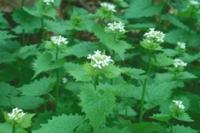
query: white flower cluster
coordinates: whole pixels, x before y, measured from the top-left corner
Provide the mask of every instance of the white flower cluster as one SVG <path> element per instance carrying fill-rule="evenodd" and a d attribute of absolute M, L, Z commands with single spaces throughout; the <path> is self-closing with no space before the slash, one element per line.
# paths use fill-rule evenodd
<path fill-rule="evenodd" d="M 106 66 L 107 66 L 111 63 L 113 62 L 113 61 L 110 56 L 105 55 L 105 54 L 98 50 L 96 50 L 93 55 L 89 54 L 87 58 L 88 59 L 90 59 L 93 67 L 96 68 L 101 69 Z"/>
<path fill-rule="evenodd" d="M 64 44 L 68 44 L 68 42 L 67 38 L 65 38 L 61 36 L 52 36 L 51 39 L 51 41 L 55 44 L 59 46 Z"/>
<path fill-rule="evenodd" d="M 176 58 L 178 59 L 174 59 L 174 63 L 173 64 L 175 68 L 182 67 L 186 67 L 187 65 L 187 63 L 186 63 L 180 59 Z"/>
<path fill-rule="evenodd" d="M 109 31 L 118 32 L 124 33 L 125 31 L 125 27 L 124 23 L 123 23 L 120 21 L 116 22 L 118 21 L 113 21 L 115 22 L 109 23 L 107 24 L 107 28 Z"/>
<path fill-rule="evenodd" d="M 195 6 L 200 4 L 197 0 L 189 0 L 189 2 L 190 4 Z"/>
<path fill-rule="evenodd" d="M 103 1 L 100 5 L 101 7 L 106 9 L 107 10 L 112 12 L 116 12 L 116 8 L 115 10 L 116 6 L 110 3 L 104 2 Z"/>
<path fill-rule="evenodd" d="M 150 28 L 149 31 L 144 34 L 144 37 L 147 39 L 153 40 L 159 43 L 163 43 L 164 41 L 165 34 L 164 33 L 160 31 L 156 31 L 154 28 Z"/>
<path fill-rule="evenodd" d="M 185 105 L 184 107 L 183 102 L 184 101 L 176 100 L 171 101 L 175 104 L 178 109 L 183 110 L 185 109 Z"/>
<path fill-rule="evenodd" d="M 8 116 L 10 120 L 12 120 L 16 121 L 24 117 L 25 115 L 25 114 L 22 109 L 14 108 L 11 113 L 8 113 Z"/>
<path fill-rule="evenodd" d="M 51 5 L 49 4 L 54 3 L 54 0 L 43 0 L 43 2 L 47 5 Z"/>
<path fill-rule="evenodd" d="M 177 42 L 178 49 L 179 48 L 184 50 L 186 47 L 186 43 L 182 42 Z"/>

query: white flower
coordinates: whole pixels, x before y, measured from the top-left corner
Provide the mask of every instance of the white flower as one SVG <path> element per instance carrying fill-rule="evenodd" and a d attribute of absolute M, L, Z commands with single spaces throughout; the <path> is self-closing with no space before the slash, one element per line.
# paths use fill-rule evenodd
<path fill-rule="evenodd" d="M 190 4 L 193 5 L 199 5 L 200 3 L 196 0 L 189 0 Z"/>
<path fill-rule="evenodd" d="M 96 50 L 93 55 L 89 54 L 87 58 L 88 59 L 92 60 L 91 61 L 92 66 L 95 68 L 101 69 L 106 66 L 107 66 L 111 63 L 113 62 L 113 61 L 110 56 L 105 55 L 105 54 L 98 50 Z"/>
<path fill-rule="evenodd" d="M 43 0 L 43 2 L 47 5 L 51 5 L 49 4 L 54 3 L 54 0 Z"/>
<path fill-rule="evenodd" d="M 125 32 L 125 28 L 124 23 L 123 23 L 119 21 L 117 21 L 119 22 L 115 21 L 111 23 L 109 23 L 107 24 L 107 28 L 109 31 L 118 32 L 123 32 L 121 33 Z"/>
<path fill-rule="evenodd" d="M 186 47 L 186 43 L 182 42 L 177 42 L 177 44 L 178 48 L 183 49 L 187 48 Z"/>
<path fill-rule="evenodd" d="M 64 44 L 68 44 L 68 42 L 67 38 L 65 38 L 61 36 L 52 36 L 51 39 L 51 41 L 55 44 L 59 46 Z"/>
<path fill-rule="evenodd" d="M 109 11 L 114 12 L 116 12 L 116 8 L 115 10 L 116 6 L 110 3 L 104 2 L 100 4 L 102 8 L 104 8 Z"/>
<path fill-rule="evenodd" d="M 11 113 L 8 113 L 8 116 L 10 120 L 12 120 L 16 121 L 24 117 L 25 115 L 25 114 L 22 109 L 14 108 Z"/>
<path fill-rule="evenodd" d="M 164 41 L 165 34 L 164 33 L 160 31 L 156 31 L 154 28 L 150 28 L 149 31 L 144 34 L 144 37 L 147 39 L 153 40 L 159 43 L 163 43 Z"/>
<path fill-rule="evenodd" d="M 63 84 L 67 83 L 67 78 L 63 77 L 65 78 L 62 78 L 62 83 L 65 83 Z"/>
<path fill-rule="evenodd" d="M 182 67 L 186 67 L 187 65 L 187 63 L 186 63 L 180 59 L 174 59 L 174 63 L 173 64 L 175 68 Z"/>
<path fill-rule="evenodd" d="M 185 109 L 185 105 L 184 107 L 183 102 L 184 101 L 176 100 L 171 101 L 175 104 L 178 109 L 183 110 Z"/>

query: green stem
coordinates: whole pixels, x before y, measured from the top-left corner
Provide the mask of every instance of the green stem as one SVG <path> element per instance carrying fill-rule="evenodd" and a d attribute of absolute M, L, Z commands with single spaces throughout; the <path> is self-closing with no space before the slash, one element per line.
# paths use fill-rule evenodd
<path fill-rule="evenodd" d="M 96 76 L 94 79 L 94 85 L 95 91 L 98 84 L 99 80 L 99 76 Z"/>
<path fill-rule="evenodd" d="M 170 122 L 170 133 L 173 133 L 172 124 Z"/>
<path fill-rule="evenodd" d="M 41 21 L 41 40 L 45 40 L 46 39 L 45 35 L 44 22 L 44 18 L 42 16 Z"/>
<path fill-rule="evenodd" d="M 12 133 L 16 132 L 15 131 L 15 122 L 13 122 L 12 127 Z"/>
<path fill-rule="evenodd" d="M 59 75 L 59 71 L 57 68 L 56 73 L 56 102 L 58 100 L 59 96 L 59 82 L 60 84 L 59 77 L 60 79 Z M 55 62 L 57 62 L 58 58 L 59 50 L 58 46 L 56 46 L 56 51 L 55 58 Z"/>
<path fill-rule="evenodd" d="M 150 72 L 151 68 L 151 55 L 149 55 L 148 67 L 147 72 L 147 76 L 144 81 L 142 88 L 142 94 L 141 98 L 140 102 L 141 100 L 140 107 L 139 122 L 142 122 L 143 121 L 144 111 L 144 102 L 145 94 L 147 86 L 148 76 Z"/>

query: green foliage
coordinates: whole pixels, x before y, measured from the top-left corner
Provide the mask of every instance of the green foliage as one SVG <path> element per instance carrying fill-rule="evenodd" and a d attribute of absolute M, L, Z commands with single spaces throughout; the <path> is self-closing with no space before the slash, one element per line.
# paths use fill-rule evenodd
<path fill-rule="evenodd" d="M 0 133 L 121 133 L 195 133 L 199 132 L 200 114 L 199 66 L 200 60 L 199 45 L 200 39 L 200 0 L 119 0 L 105 1 L 97 0 L 93 1 L 89 0 L 55 0 L 51 1 L 39 0 L 24 0 L 18 1 L 4 0 L 0 0 L 0 111 Z M 18 112 L 11 112 L 16 108 Z"/>
<path fill-rule="evenodd" d="M 34 132 L 32 133 L 56 133 L 54 132 L 64 133 L 68 132 L 69 133 L 73 133 L 78 126 L 84 121 L 83 117 L 78 115 L 60 115 L 62 116 L 52 117 L 52 119 L 47 121 L 49 122 L 45 124 L 42 124 L 40 129 L 32 131 Z"/>
<path fill-rule="evenodd" d="M 191 127 L 186 127 L 179 125 L 174 126 L 172 128 L 172 132 L 175 133 L 181 133 L 179 132 L 184 133 L 197 133 L 197 131 L 193 129 L 189 128 Z"/>
<path fill-rule="evenodd" d="M 39 96 L 47 94 L 53 89 L 52 84 L 56 83 L 55 82 L 55 78 L 42 78 L 42 79 L 34 81 L 32 83 L 25 85 L 21 86 L 23 87 L 18 88 L 22 93 L 22 95 L 31 96 Z"/>
<path fill-rule="evenodd" d="M 140 0 L 134 0 L 129 7 L 125 15 L 126 18 L 136 18 L 145 17 L 149 17 L 153 16 L 157 14 L 162 10 L 163 6 L 164 5 L 159 4 L 161 5 L 153 5 L 151 1 L 151 0 L 142 1 Z"/>
<path fill-rule="evenodd" d="M 62 67 L 63 63 L 64 65 L 64 60 L 59 60 L 55 61 L 57 62 L 53 61 L 53 58 L 51 54 L 49 53 L 46 53 L 38 55 L 34 62 L 33 63 L 33 68 L 35 72 L 34 77 L 35 77 L 39 74 L 43 72 L 46 72 L 57 68 Z"/>
<path fill-rule="evenodd" d="M 80 104 L 84 113 L 86 113 L 86 117 L 90 120 L 90 124 L 91 124 L 95 131 L 104 123 L 105 123 L 106 116 L 107 116 L 111 113 L 115 103 L 115 98 L 112 93 L 108 90 L 104 90 L 103 92 L 100 92 L 96 90 L 93 88 L 85 88 L 81 90 L 80 96 L 81 102 Z"/>

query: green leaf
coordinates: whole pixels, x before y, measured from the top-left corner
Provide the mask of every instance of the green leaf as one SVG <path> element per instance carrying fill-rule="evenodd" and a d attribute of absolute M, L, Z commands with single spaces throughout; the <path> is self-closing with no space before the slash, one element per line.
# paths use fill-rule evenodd
<path fill-rule="evenodd" d="M 157 123 L 145 122 L 140 122 L 142 123 L 137 123 L 130 125 L 129 129 L 130 127 L 132 132 L 133 133 L 164 133 L 165 130 L 164 129 L 161 125 Z"/>
<path fill-rule="evenodd" d="M 57 133 L 55 132 L 60 133 L 74 133 L 74 131 L 79 125 L 83 123 L 84 120 L 82 116 L 76 115 L 64 115 L 63 113 L 63 115 L 55 117 L 55 116 L 45 124 L 42 124 L 40 129 L 35 130 L 31 133 Z"/>
<path fill-rule="evenodd" d="M 35 33 L 33 32 L 37 29 L 40 29 L 41 27 L 41 19 L 31 15 L 26 12 L 23 9 L 19 9 L 13 13 L 13 17 L 14 21 L 20 25 L 20 26 L 15 27 L 14 31 L 17 33 L 24 33 L 22 32 L 29 33 Z"/>
<path fill-rule="evenodd" d="M 120 40 L 116 40 L 113 34 L 106 32 L 103 27 L 101 27 L 98 25 L 94 25 L 93 30 L 94 34 L 99 38 L 101 43 L 108 48 L 108 50 L 112 51 L 110 50 L 112 50 L 118 54 L 121 58 L 122 59 L 126 58 L 125 57 L 125 52 L 132 47 L 130 44 L 125 41 Z"/>
<path fill-rule="evenodd" d="M 176 125 L 172 127 L 172 132 L 175 133 L 197 133 L 199 132 L 189 127 L 185 127 L 180 125 Z"/>
<path fill-rule="evenodd" d="M 176 17 L 171 15 L 162 15 L 161 18 L 161 20 L 168 21 L 174 25 L 185 30 L 189 30 L 189 27 L 187 26 Z"/>
<path fill-rule="evenodd" d="M 157 59 L 153 60 L 153 64 L 157 66 L 162 67 L 168 66 L 172 64 L 173 64 L 173 59 L 172 59 L 164 54 L 158 54 L 157 53 L 156 58 Z"/>
<path fill-rule="evenodd" d="M 11 99 L 11 103 L 13 106 L 25 109 L 35 109 L 42 105 L 44 102 L 45 101 L 41 98 L 32 96 L 22 96 L 18 97 L 12 97 Z"/>
<path fill-rule="evenodd" d="M 178 119 L 177 120 L 188 122 L 193 122 L 193 121 L 189 115 L 190 114 L 184 113 L 182 113 L 174 118 Z"/>
<path fill-rule="evenodd" d="M 9 27 L 9 25 L 5 18 L 4 19 L 3 14 L 0 10 L 0 29 L 5 29 Z"/>
<path fill-rule="evenodd" d="M 66 65 L 64 66 L 66 70 L 66 72 L 70 74 L 70 75 L 76 79 L 76 81 L 91 81 L 92 80 L 91 76 L 87 73 L 82 65 L 71 63 L 66 63 L 68 64 L 64 64 Z"/>
<path fill-rule="evenodd" d="M 185 71 L 185 72 L 178 73 L 177 76 L 178 78 L 183 80 L 194 79 L 198 77 L 193 74 L 189 72 Z"/>
<path fill-rule="evenodd" d="M 123 74 L 124 74 L 132 78 L 133 79 L 139 79 L 142 73 L 143 74 L 145 71 L 144 70 L 135 68 L 134 68 L 125 67 L 121 68 Z"/>
<path fill-rule="evenodd" d="M 50 53 L 46 53 L 42 54 L 39 54 L 35 60 L 33 64 L 33 68 L 35 71 L 34 77 L 35 77 L 39 74 L 43 72 L 46 72 L 60 67 L 63 66 L 64 62 L 65 64 L 65 60 L 61 59 L 57 61 L 58 62 L 53 61 L 52 56 Z"/>
<path fill-rule="evenodd" d="M 3 106 L 7 106 L 5 107 L 10 106 L 11 106 L 10 99 L 11 101 L 11 97 L 13 97 L 19 95 L 19 91 L 13 86 L 10 85 L 6 83 L 0 82 L 0 93 L 1 91 L 0 96 L 0 107 Z"/>
<path fill-rule="evenodd" d="M 20 120 L 19 125 L 20 127 L 24 129 L 27 128 L 31 127 L 32 123 L 32 118 L 36 115 L 34 114 L 28 114 L 26 113 L 24 117 Z"/>
<path fill-rule="evenodd" d="M 27 46 L 21 47 L 18 53 L 18 57 L 23 58 L 21 59 L 25 59 L 31 56 L 33 56 L 37 54 L 38 52 L 37 48 L 36 47 L 38 46 L 34 45 L 29 45 L 31 46 Z"/>
<path fill-rule="evenodd" d="M 168 122 L 171 118 L 172 117 L 168 114 L 164 114 L 160 113 L 162 114 L 155 114 L 152 116 L 150 117 L 153 119 L 163 122 Z"/>
<path fill-rule="evenodd" d="M 140 1 L 142 0 L 134 0 L 131 4 L 127 11 L 126 10 L 125 17 L 129 19 L 134 18 L 149 17 L 153 16 L 157 14 L 162 10 L 163 6 L 164 5 L 153 5 L 152 1 L 150 0 Z"/>
<path fill-rule="evenodd" d="M 62 21 L 56 20 L 57 21 L 48 20 L 44 20 L 45 28 L 48 32 L 49 31 L 59 34 L 63 34 L 67 31 L 68 27 L 67 25 L 66 27 L 66 21 Z"/>
<path fill-rule="evenodd" d="M 41 96 L 46 94 L 50 92 L 53 88 L 53 86 L 52 86 L 55 82 L 56 81 L 55 78 L 50 77 L 48 78 L 45 77 L 39 80 L 36 80 L 28 84 L 24 85 L 23 86 L 18 88 L 18 91 L 19 89 L 22 93 L 22 95 L 31 96 Z"/>
<path fill-rule="evenodd" d="M 96 43 L 88 42 L 81 42 L 79 43 L 75 45 L 74 45 L 67 50 L 66 53 L 68 55 L 73 55 L 79 58 L 84 57 L 85 57 L 89 54 L 94 52 L 92 51 L 95 51 L 97 49 L 97 45 L 94 44 Z"/>
<path fill-rule="evenodd" d="M 112 91 L 106 90 L 102 92 L 104 93 L 101 93 L 96 90 L 93 89 L 95 88 L 84 88 L 86 89 L 82 89 L 80 95 L 81 102 L 80 105 L 82 107 L 82 111 L 86 114 L 86 117 L 90 120 L 90 124 L 91 124 L 95 131 L 98 130 L 98 129 L 101 125 L 105 123 L 105 118 L 111 113 L 113 108 L 115 104 L 115 98 L 111 92 Z"/>
<path fill-rule="evenodd" d="M 120 68 L 115 66 L 111 64 L 110 65 L 104 68 L 102 73 L 108 78 L 110 78 L 110 79 L 118 77 L 121 73 L 121 69 Z"/>
<path fill-rule="evenodd" d="M 6 123 L 0 123 L 0 132 L 3 133 L 12 133 L 12 126 L 10 124 Z"/>

